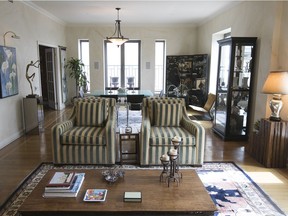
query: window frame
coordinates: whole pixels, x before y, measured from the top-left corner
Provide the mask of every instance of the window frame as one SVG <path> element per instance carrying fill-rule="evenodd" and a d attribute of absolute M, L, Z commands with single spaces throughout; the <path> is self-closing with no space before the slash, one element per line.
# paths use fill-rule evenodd
<path fill-rule="evenodd" d="M 141 85 L 141 40 L 130 40 L 119 46 L 120 52 L 120 81 L 121 85 L 119 85 L 119 87 L 126 88 L 130 90 L 135 89 L 135 90 L 139 90 Z M 138 80 L 137 85 L 133 85 L 136 86 L 132 88 L 128 88 L 126 85 L 125 87 L 125 78 L 126 80 L 125 73 L 125 44 L 127 44 L 128 43 L 137 43 L 138 45 L 138 71 L 137 76 L 138 74 Z M 104 46 L 105 66 L 104 74 L 105 80 L 105 90 L 116 90 L 119 88 L 110 86 L 108 78 L 108 67 L 107 63 L 108 59 L 107 46 L 108 43 L 113 43 L 108 40 L 104 40 Z"/>
<path fill-rule="evenodd" d="M 91 87 L 90 85 L 91 81 L 90 66 L 90 43 L 89 39 L 79 39 L 78 45 L 79 43 L 78 50 L 78 56 L 80 60 L 81 58 L 81 60 L 84 65 L 84 70 L 86 74 L 85 74 L 87 78 L 88 83 L 87 81 L 88 92 L 90 92 Z M 89 64 L 87 65 L 85 65 L 82 58 L 83 56 L 82 43 L 84 42 L 88 42 L 88 48 L 89 46 L 88 50 L 89 48 L 88 57 L 89 59 L 88 60 Z"/>
<path fill-rule="evenodd" d="M 165 87 L 166 75 L 165 70 L 166 72 L 166 40 L 162 39 L 159 39 L 155 40 L 155 67 L 154 69 L 155 73 L 155 77 L 154 92 L 156 93 L 160 93 L 162 91 L 166 92 L 165 91 Z M 163 73 L 162 75 L 163 79 L 161 80 L 162 84 L 162 89 L 156 89 L 156 70 L 157 72 L 156 68 L 157 64 L 156 66 L 156 43 L 163 43 L 163 69 L 162 73 Z"/>

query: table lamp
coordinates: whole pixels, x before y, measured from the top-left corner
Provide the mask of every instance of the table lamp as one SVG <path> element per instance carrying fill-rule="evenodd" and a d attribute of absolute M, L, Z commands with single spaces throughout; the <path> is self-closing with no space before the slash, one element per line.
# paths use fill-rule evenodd
<path fill-rule="evenodd" d="M 266 94 L 273 94 L 273 98 L 270 100 L 270 104 L 271 114 L 269 119 L 272 121 L 281 121 L 281 118 L 279 114 L 283 105 L 283 103 L 281 99 L 281 95 L 285 95 L 288 94 L 288 72 L 286 71 L 271 71 L 268 76 L 265 82 L 263 87 L 262 92 Z"/>

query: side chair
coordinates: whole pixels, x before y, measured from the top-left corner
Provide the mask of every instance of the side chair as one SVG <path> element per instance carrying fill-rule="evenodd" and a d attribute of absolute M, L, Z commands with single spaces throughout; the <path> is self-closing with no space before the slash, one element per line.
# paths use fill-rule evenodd
<path fill-rule="evenodd" d="M 202 116 L 205 115 L 211 118 L 212 121 L 214 115 L 213 114 L 213 108 L 215 103 L 216 97 L 216 95 L 212 93 L 209 93 L 208 96 L 207 100 L 204 106 L 204 107 L 195 106 L 193 105 L 189 105 L 192 111 L 192 116 L 195 116 L 196 120 L 198 115 Z"/>
<path fill-rule="evenodd" d="M 128 126 L 129 121 L 129 110 L 142 110 L 142 103 L 144 96 L 143 94 L 139 95 L 130 95 L 128 94 L 126 99 L 127 107 L 128 107 L 127 112 L 127 128 L 129 125 Z"/>

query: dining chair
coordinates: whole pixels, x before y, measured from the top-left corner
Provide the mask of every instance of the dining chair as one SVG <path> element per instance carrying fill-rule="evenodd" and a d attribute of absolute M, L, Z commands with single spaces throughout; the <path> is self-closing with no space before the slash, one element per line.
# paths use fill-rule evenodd
<path fill-rule="evenodd" d="M 116 88 L 119 84 L 119 77 L 111 77 L 111 85 L 115 86 L 113 87 Z"/>
<path fill-rule="evenodd" d="M 133 77 L 127 77 L 127 84 L 131 90 L 132 87 L 134 87 L 134 82 L 135 78 Z"/>
<path fill-rule="evenodd" d="M 129 95 L 128 93 L 126 101 L 127 103 L 128 108 L 127 111 L 127 128 L 129 125 L 129 110 L 142 110 L 142 103 L 144 96 L 143 94 L 137 95 Z"/>

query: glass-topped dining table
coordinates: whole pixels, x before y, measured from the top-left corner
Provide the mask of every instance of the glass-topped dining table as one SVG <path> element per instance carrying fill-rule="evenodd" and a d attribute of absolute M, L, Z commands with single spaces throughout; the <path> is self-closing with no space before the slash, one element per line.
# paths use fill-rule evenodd
<path fill-rule="evenodd" d="M 124 98 L 128 96 L 126 95 L 144 95 L 144 97 L 149 97 L 153 96 L 153 95 L 152 91 L 148 90 L 129 90 L 124 92 L 120 92 L 117 90 L 95 90 L 85 95 L 88 96 L 95 96 L 93 97 L 108 96 L 117 95 L 119 99 L 120 98 Z M 118 125 L 118 115 L 119 107 L 121 106 L 125 106 L 127 113 L 127 128 L 130 126 L 128 125 L 129 119 L 129 102 L 128 104 L 126 100 L 119 100 L 121 101 L 117 102 L 117 127 Z"/>
<path fill-rule="evenodd" d="M 150 97 L 154 95 L 151 90 L 129 90 L 125 92 L 120 92 L 117 90 L 94 90 L 89 93 L 86 95 L 98 97 L 100 96 L 107 95 L 118 95 L 118 97 L 126 97 L 128 95 L 144 95 L 144 97 Z"/>

